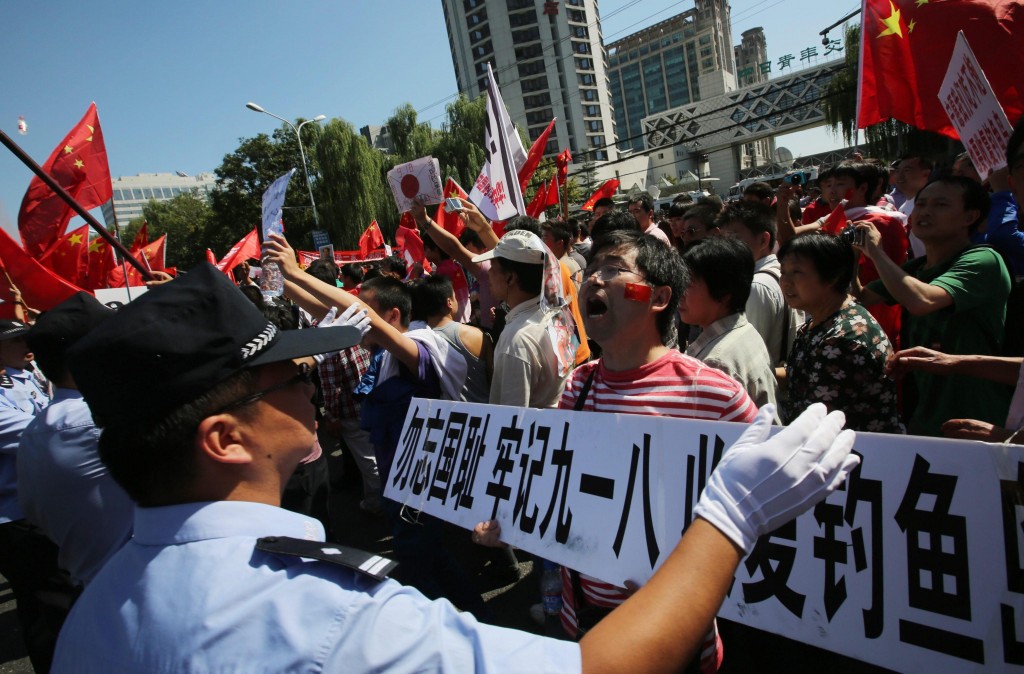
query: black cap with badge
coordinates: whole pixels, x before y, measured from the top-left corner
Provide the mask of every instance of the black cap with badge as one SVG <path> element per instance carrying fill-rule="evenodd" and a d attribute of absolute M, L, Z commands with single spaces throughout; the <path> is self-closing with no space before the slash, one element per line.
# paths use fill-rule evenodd
<path fill-rule="evenodd" d="M 125 306 L 81 340 L 69 352 L 69 368 L 99 427 L 158 419 L 245 368 L 342 349 L 359 343 L 361 336 L 358 328 L 344 327 L 278 331 L 224 274 L 205 262 L 186 275 L 156 287 Z"/>
<path fill-rule="evenodd" d="M 30 327 L 21 321 L 15 320 L 0 320 L 0 341 L 17 338 L 18 337 L 24 337 L 28 332 Z"/>

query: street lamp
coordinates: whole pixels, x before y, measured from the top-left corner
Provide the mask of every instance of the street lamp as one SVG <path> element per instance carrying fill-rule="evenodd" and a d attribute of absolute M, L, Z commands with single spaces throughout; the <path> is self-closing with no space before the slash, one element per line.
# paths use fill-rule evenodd
<path fill-rule="evenodd" d="M 326 119 L 326 116 L 322 114 L 300 123 L 297 127 L 288 120 L 264 109 L 254 102 L 249 102 L 245 104 L 248 109 L 271 116 L 285 123 L 295 132 L 298 142 L 310 199 L 313 211 L 316 226 L 318 230 L 320 226 L 318 214 L 315 204 L 309 176 L 308 167 L 301 139 L 300 131 L 304 125 L 313 122 L 317 122 Z"/>

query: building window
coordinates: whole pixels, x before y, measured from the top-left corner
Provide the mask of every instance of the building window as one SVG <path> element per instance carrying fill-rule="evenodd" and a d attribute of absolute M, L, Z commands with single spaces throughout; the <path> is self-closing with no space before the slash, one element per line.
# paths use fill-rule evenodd
<path fill-rule="evenodd" d="M 597 101 L 598 98 L 596 89 L 581 89 L 581 96 L 582 100 L 589 101 Z"/>
<path fill-rule="evenodd" d="M 581 85 L 590 86 L 596 85 L 596 79 L 593 75 L 588 73 L 578 74 L 578 80 Z"/>
<path fill-rule="evenodd" d="M 586 122 L 587 130 L 593 132 L 604 132 L 604 127 L 603 122 L 599 120 L 593 120 Z"/>
<path fill-rule="evenodd" d="M 535 27 L 511 32 L 512 38 L 514 44 L 521 44 L 540 40 L 540 33 L 539 28 Z"/>
<path fill-rule="evenodd" d="M 592 154 L 595 161 L 608 161 L 608 154 L 606 150 L 595 150 Z"/>

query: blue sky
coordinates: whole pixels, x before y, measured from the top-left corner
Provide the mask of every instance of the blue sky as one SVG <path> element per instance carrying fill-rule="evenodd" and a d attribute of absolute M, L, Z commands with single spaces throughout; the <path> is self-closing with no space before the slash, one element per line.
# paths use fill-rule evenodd
<path fill-rule="evenodd" d="M 160 3 L 125 0 L 52 0 L 44 2 L 2 3 L 0 11 L 6 34 L 0 44 L 0 127 L 41 164 L 93 101 L 97 102 L 112 176 L 180 170 L 192 174 L 214 169 L 238 144 L 238 139 L 275 129 L 276 119 L 244 109 L 245 102 L 253 100 L 271 112 L 290 119 L 320 115 L 343 118 L 357 127 L 380 123 L 407 101 L 436 127 L 443 119 L 444 105 L 457 91 L 440 0 L 309 0 L 299 3 L 264 0 Z M 771 59 L 815 45 L 822 51 L 818 32 L 860 5 L 856 0 L 733 0 L 733 39 L 750 27 L 764 26 Z M 692 0 L 601 0 L 600 9 L 607 43 L 693 7 Z M 13 232 L 20 203 L 32 174 L 4 148 L 0 148 L 0 225 Z M 835 148 L 841 144 L 821 128 L 781 139 L 797 155 Z M 25 116 L 30 135 L 17 135 L 18 115 Z"/>

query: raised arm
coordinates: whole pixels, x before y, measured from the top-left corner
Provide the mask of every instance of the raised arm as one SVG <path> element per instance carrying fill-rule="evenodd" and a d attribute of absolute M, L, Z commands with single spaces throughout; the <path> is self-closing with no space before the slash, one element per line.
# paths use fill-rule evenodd
<path fill-rule="evenodd" d="M 440 226 L 427 214 L 424 205 L 414 202 L 410 212 L 417 224 L 437 245 L 442 251 L 468 269 L 474 276 L 479 275 L 479 266 L 472 261 L 474 254 L 463 246 L 459 239 Z"/>
<path fill-rule="evenodd" d="M 272 234 L 263 245 L 264 260 L 276 262 L 280 268 L 286 283 L 286 292 L 291 291 L 290 296 L 314 316 L 322 317 L 327 307 L 336 306 L 343 310 L 357 303 L 365 306 L 346 290 L 327 284 L 304 272 L 297 262 L 295 253 L 283 236 Z M 413 372 L 418 371 L 419 351 L 417 344 L 366 306 L 371 322 L 371 337 Z"/>
<path fill-rule="evenodd" d="M 953 298 L 946 290 L 938 286 L 922 282 L 907 273 L 885 253 L 881 245 L 881 235 L 871 222 L 859 221 L 852 224 L 864 233 L 864 245 L 854 246 L 873 262 L 885 287 L 896 302 L 906 308 L 909 313 L 915 316 L 924 316 L 949 306 L 953 305 Z M 854 285 L 855 295 L 865 304 L 873 304 L 884 299 L 880 296 L 862 287 L 858 280 Z"/>

